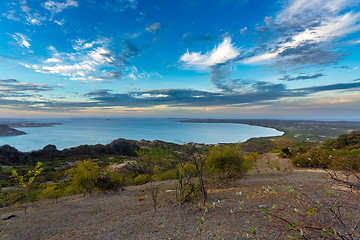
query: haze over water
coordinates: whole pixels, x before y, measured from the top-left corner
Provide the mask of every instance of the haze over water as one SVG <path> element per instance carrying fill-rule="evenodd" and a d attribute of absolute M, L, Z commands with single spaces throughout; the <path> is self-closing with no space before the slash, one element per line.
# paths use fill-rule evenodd
<path fill-rule="evenodd" d="M 254 137 L 278 136 L 284 133 L 274 129 L 262 127 L 241 124 L 221 123 L 181 123 L 174 119 L 82 119 L 32 119 L 31 122 L 41 122 L 62 123 L 62 125 L 55 125 L 54 127 L 24 128 L 18 129 L 28 133 L 27 135 L 4 137 L 0 137 L 0 145 L 7 144 L 16 148 L 21 151 L 29 151 L 41 149 L 48 144 L 56 145 L 58 149 L 62 149 L 86 144 L 90 145 L 97 144 L 107 144 L 118 138 L 137 140 L 143 139 L 152 141 L 159 140 L 176 143 L 187 142 L 191 142 L 211 144 L 222 143 L 231 143 L 242 142 Z"/>

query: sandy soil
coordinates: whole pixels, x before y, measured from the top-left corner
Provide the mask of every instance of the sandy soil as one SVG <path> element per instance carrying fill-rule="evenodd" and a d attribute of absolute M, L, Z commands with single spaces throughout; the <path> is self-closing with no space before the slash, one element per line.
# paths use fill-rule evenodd
<path fill-rule="evenodd" d="M 158 209 L 156 214 L 152 207 L 152 201 L 148 189 L 148 185 L 129 187 L 126 191 L 113 194 L 97 194 L 89 196 L 73 196 L 57 200 L 44 200 L 32 204 L 27 214 L 23 213 L 21 206 L 1 209 L 2 213 L 14 213 L 16 217 L 6 221 L 2 221 L 0 225 L 1 239 L 193 239 L 199 224 L 198 218 L 204 214 L 196 205 L 188 204 L 180 205 L 175 202 L 175 191 L 176 181 L 159 182 L 160 188 Z M 239 191 L 250 196 L 259 191 L 260 187 L 287 188 L 291 187 L 306 188 L 320 186 L 327 181 L 327 174 L 320 170 L 314 170 L 308 171 L 292 169 L 287 159 L 278 159 L 276 154 L 269 154 L 262 157 L 252 172 L 240 180 L 233 182 L 225 188 L 209 191 L 209 205 L 219 200 L 232 201 L 237 197 L 235 193 Z M 241 230 L 249 234 L 252 224 L 245 216 L 238 216 L 235 220 L 237 225 L 241 226 Z M 202 234 L 198 239 L 209 239 L 209 233 L 216 230 L 217 225 L 209 224 L 205 230 L 207 234 Z M 250 205 L 257 206 L 264 204 L 258 197 L 248 198 Z M 271 231 L 263 234 L 263 239 L 272 239 Z"/>

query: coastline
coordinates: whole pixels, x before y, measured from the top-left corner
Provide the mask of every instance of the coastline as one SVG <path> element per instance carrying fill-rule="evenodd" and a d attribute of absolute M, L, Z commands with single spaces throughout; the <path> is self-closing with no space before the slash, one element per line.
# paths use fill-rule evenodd
<path fill-rule="evenodd" d="M 244 125 L 235 126 L 231 124 L 212 125 L 204 124 L 185 124 L 178 122 L 185 118 L 171 119 L 166 118 L 158 119 L 85 119 L 71 119 L 52 119 L 40 120 L 39 122 L 43 121 L 54 122 L 60 121 L 64 124 L 50 128 L 26 128 L 25 130 L 28 134 L 23 136 L 0 138 L 0 145 L 7 144 L 25 152 L 42 149 L 46 145 L 50 144 L 54 145 L 59 149 L 69 148 L 81 145 L 86 145 L 107 144 L 114 140 L 120 138 L 139 141 L 143 139 L 151 141 L 157 140 L 174 143 L 185 142 L 189 142 L 209 144 L 244 142 L 253 137 L 275 136 L 284 134 L 274 129 L 264 129 L 263 127 Z"/>
<path fill-rule="evenodd" d="M 229 143 L 253 141 L 260 139 L 291 138 L 299 141 L 312 142 L 322 142 L 330 138 L 335 138 L 340 135 L 349 133 L 352 131 L 360 129 L 360 122 L 340 121 L 287 120 L 261 119 L 193 119 L 179 118 L 140 119 L 88 119 L 89 121 L 84 121 L 87 119 L 63 119 L 63 123 L 55 123 L 60 119 L 47 119 L 48 123 L 35 120 L 12 120 L 0 121 L 10 123 L 14 126 L 27 128 L 27 136 L 18 136 L 14 135 L 2 138 L 0 145 L 10 145 L 23 152 L 36 151 L 50 144 L 55 145 L 58 149 L 62 149 L 87 145 L 107 144 L 115 140 L 120 138 L 138 141 L 145 139 L 151 141 L 157 140 L 167 142 L 178 143 L 177 138 L 182 142 L 191 142 L 208 144 Z M 242 140 L 233 140 L 241 137 L 244 131 L 229 125 L 226 126 L 227 132 L 224 132 L 224 127 L 206 127 L 206 123 L 212 123 L 241 124 L 254 127 L 262 127 L 269 128 L 279 133 L 276 134 L 263 132 L 260 128 L 255 135 L 253 130 L 249 130 L 250 134 Z M 174 123 L 201 123 L 205 125 L 199 126 L 184 127 L 180 125 L 171 125 Z M 22 146 L 29 146 L 38 141 L 42 142 L 31 148 L 23 148 Z M 46 127 L 56 127 L 52 129 L 36 129 L 37 127 L 41 128 Z M 137 124 L 141 122 L 147 123 L 139 127 Z M 170 124 L 164 129 L 162 128 L 164 124 Z M 82 132 L 78 132 L 77 127 L 80 127 Z M 90 122 L 92 125 L 85 126 Z M 176 130 L 176 134 L 172 132 Z M 93 130 L 98 131 L 93 133 Z"/>
<path fill-rule="evenodd" d="M 53 127 L 57 125 L 61 125 L 63 123 L 42 123 L 23 121 L 0 121 L 0 137 L 16 136 L 29 134 L 24 131 L 21 131 L 16 128 L 29 128 L 48 127 Z"/>
<path fill-rule="evenodd" d="M 272 137 L 273 138 L 283 137 L 296 139 L 300 141 L 317 142 L 322 142 L 329 138 L 332 139 L 336 138 L 341 135 L 349 133 L 356 130 L 360 130 L 360 121 L 326 121 L 304 120 L 287 120 L 265 119 L 189 119 L 180 121 L 184 123 L 222 123 L 245 124 L 253 126 L 258 126 L 276 129 L 276 130 L 284 133 L 282 136 Z M 261 137 L 264 138 L 269 138 L 269 137 Z"/>

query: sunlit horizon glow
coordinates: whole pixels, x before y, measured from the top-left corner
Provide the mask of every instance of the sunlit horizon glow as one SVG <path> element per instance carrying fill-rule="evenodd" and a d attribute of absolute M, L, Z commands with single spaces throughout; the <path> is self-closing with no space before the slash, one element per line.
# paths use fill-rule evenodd
<path fill-rule="evenodd" d="M 360 2 L 355 0 L 288 0 L 284 1 L 240 0 L 213 1 L 199 0 L 188 1 L 144 0 L 5 0 L 0 3 L 2 11 L 0 18 L 0 118 L 53 118 L 66 117 L 217 118 L 315 119 L 326 120 L 360 120 Z"/>

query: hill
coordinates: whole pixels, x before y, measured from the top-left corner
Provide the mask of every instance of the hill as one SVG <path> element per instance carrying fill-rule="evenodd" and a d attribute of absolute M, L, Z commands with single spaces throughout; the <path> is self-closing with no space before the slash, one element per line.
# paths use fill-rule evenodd
<path fill-rule="evenodd" d="M 25 132 L 17 130 L 13 128 L 10 128 L 9 126 L 2 124 L 0 124 L 0 136 L 11 136 L 22 135 L 26 134 Z"/>

